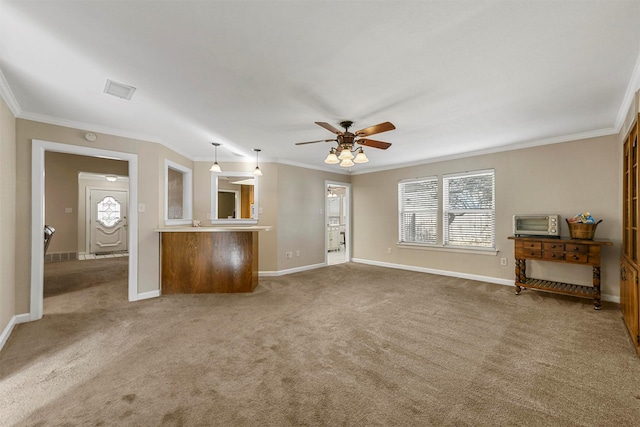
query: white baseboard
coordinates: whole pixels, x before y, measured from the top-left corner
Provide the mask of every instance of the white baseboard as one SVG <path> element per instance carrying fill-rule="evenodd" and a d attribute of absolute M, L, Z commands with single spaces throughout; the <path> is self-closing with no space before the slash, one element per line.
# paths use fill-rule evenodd
<path fill-rule="evenodd" d="M 13 316 L 0 335 L 0 352 L 7 341 L 13 330 L 16 324 L 25 323 L 30 321 L 30 316 L 27 312 L 27 314 L 22 314 Z"/>
<path fill-rule="evenodd" d="M 425 267 L 421 267 L 399 264 L 389 263 L 377 261 L 355 258 L 351 259 L 354 262 L 378 266 L 420 272 L 453 277 L 492 283 L 509 286 L 514 286 L 514 279 L 505 279 L 458 272 L 445 270 L 434 269 Z"/>
<path fill-rule="evenodd" d="M 137 301 L 159 297 L 160 297 L 161 293 L 160 290 L 153 290 L 155 291 L 150 291 L 142 293 L 137 294 L 136 301 Z"/>
<path fill-rule="evenodd" d="M 307 271 L 327 266 L 327 263 L 322 263 L 318 264 L 310 265 L 284 270 L 272 271 L 259 271 L 259 277 L 274 277 L 291 274 L 299 272 Z"/>
<path fill-rule="evenodd" d="M 442 270 L 398 264 L 382 262 L 357 258 L 353 258 L 352 261 L 354 262 L 378 266 L 433 274 L 474 280 L 508 286 L 515 286 L 515 279 L 506 279 L 456 272 L 452 271 Z M 620 297 L 618 296 L 602 294 L 601 300 L 620 304 Z"/>

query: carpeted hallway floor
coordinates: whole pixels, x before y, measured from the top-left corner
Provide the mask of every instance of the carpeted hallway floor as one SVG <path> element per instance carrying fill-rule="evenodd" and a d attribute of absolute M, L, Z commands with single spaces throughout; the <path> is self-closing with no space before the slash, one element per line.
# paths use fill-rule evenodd
<path fill-rule="evenodd" d="M 230 295 L 174 295 L 132 303 L 127 302 L 126 258 L 47 264 L 45 316 L 41 321 L 18 325 L 0 355 L 0 425 L 5 426 L 386 426 L 494 426 L 499 425 L 574 426 L 633 426 L 640 420 L 640 362 L 629 340 L 617 305 L 604 303 L 602 311 L 594 311 L 590 301 L 526 291 L 516 298 L 513 288 L 461 279 L 349 263 L 275 278 L 262 278 L 254 294 Z"/>

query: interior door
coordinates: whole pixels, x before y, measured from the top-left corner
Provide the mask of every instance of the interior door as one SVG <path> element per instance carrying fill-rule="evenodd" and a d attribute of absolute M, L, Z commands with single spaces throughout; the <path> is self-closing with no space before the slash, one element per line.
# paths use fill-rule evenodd
<path fill-rule="evenodd" d="M 118 252 L 127 250 L 127 226 L 128 204 L 128 191 L 124 190 L 114 190 L 90 189 L 91 218 L 90 223 L 90 253 Z"/>

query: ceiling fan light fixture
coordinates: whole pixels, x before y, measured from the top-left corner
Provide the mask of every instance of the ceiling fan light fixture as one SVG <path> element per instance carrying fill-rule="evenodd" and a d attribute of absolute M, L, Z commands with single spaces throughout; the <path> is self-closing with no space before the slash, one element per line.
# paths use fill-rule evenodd
<path fill-rule="evenodd" d="M 328 164 L 336 164 L 340 163 L 340 161 L 337 156 L 336 153 L 335 148 L 331 148 L 330 152 L 324 162 Z"/>
<path fill-rule="evenodd" d="M 355 163 L 362 164 L 360 163 L 365 163 L 369 162 L 369 160 L 366 156 L 362 148 L 359 148 L 358 152 L 353 161 Z"/>
<path fill-rule="evenodd" d="M 354 162 L 350 159 L 345 159 L 341 161 L 340 166 L 343 167 L 350 167 L 354 166 Z"/>
<path fill-rule="evenodd" d="M 350 150 L 345 148 L 343 148 L 338 158 L 338 159 L 343 160 L 352 160 L 354 157 Z"/>

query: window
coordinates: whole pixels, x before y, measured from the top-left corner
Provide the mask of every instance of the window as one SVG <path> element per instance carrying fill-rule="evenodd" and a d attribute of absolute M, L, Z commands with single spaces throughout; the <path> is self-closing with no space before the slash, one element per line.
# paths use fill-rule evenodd
<path fill-rule="evenodd" d="M 98 202 L 97 207 L 97 221 L 106 227 L 111 228 L 120 221 L 121 217 L 121 206 L 112 196 L 107 196 Z"/>
<path fill-rule="evenodd" d="M 398 188 L 399 200 L 398 204 L 399 210 L 399 239 L 400 243 L 410 243 L 433 244 L 437 243 L 438 194 L 438 177 L 428 177 L 417 179 L 399 181 Z"/>
<path fill-rule="evenodd" d="M 445 246 L 454 246 L 488 248 L 495 248 L 495 187 L 494 170 L 487 170 L 456 174 L 443 175 L 443 237 Z"/>
<path fill-rule="evenodd" d="M 192 170 L 177 163 L 165 159 L 165 194 L 164 207 L 165 225 L 180 225 L 191 224 L 192 220 Z"/>

